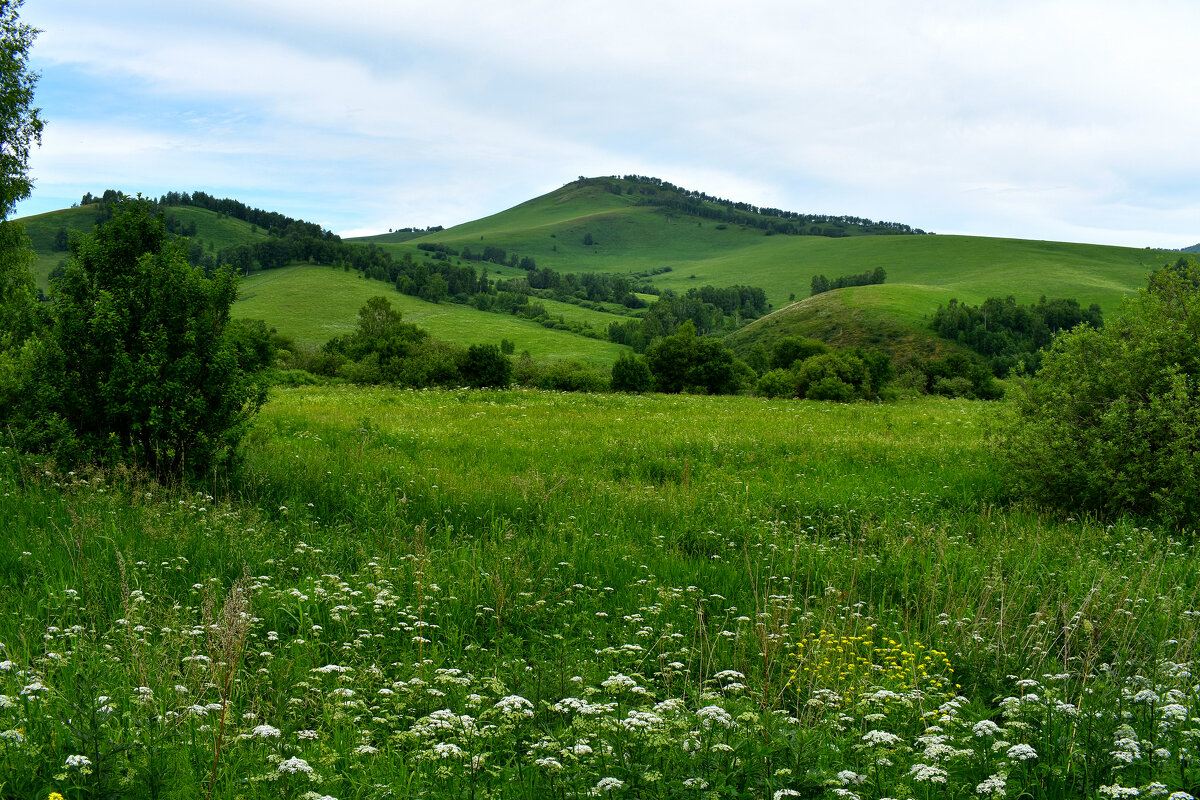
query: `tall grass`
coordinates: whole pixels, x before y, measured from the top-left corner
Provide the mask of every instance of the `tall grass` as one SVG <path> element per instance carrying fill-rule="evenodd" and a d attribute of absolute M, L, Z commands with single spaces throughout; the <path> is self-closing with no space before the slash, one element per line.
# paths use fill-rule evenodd
<path fill-rule="evenodd" d="M 263 411 L 237 473 L 182 490 L 145 484 L 134 475 L 69 475 L 3 450 L 0 457 L 0 517 L 9 521 L 10 547 L 0 558 L 0 794 L 4 796 L 273 797 L 758 797 L 1087 796 L 1194 792 L 1196 591 L 1200 583 L 1191 550 L 1171 533 L 1136 523 L 1052 516 L 1010 502 L 987 447 L 990 406 L 932 398 L 890 406 L 771 402 L 758 399 L 332 388 L 280 391 Z"/>

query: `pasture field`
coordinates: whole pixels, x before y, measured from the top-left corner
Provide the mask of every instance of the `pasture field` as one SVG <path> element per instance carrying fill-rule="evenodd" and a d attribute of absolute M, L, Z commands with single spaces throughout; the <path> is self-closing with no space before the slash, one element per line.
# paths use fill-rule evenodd
<path fill-rule="evenodd" d="M 1012 503 L 987 440 L 1003 405 L 926 398 L 889 405 L 841 405 L 735 397 L 572 395 L 527 391 L 407 391 L 337 387 L 277 390 L 254 424 L 237 471 L 185 489 L 150 484 L 128 474 L 70 474 L 0 449 L 0 513 L 9 539 L 0 566 L 0 797 L 247 798 L 897 798 L 1190 796 L 1197 792 L 1200 691 L 1195 673 L 1199 565 L 1184 535 L 1138 523 L 1050 515 Z"/>
<path fill-rule="evenodd" d="M 318 347 L 334 337 L 352 333 L 358 322 L 357 313 L 370 298 L 383 295 L 408 321 L 428 331 L 432 336 L 462 344 L 498 344 L 504 337 L 514 342 L 516 353 L 528 350 L 537 361 L 572 359 L 595 364 L 610 365 L 624 347 L 601 339 L 593 339 L 562 330 L 548 329 L 533 321 L 512 316 L 480 311 L 472 307 L 448 303 L 435 304 L 397 292 L 392 284 L 364 278 L 360 274 L 310 264 L 254 273 L 240 282 L 238 299 L 232 307 L 233 316 L 264 320 L 272 327 L 304 344 Z M 563 303 L 542 301 L 550 315 L 591 325 L 602 335 L 606 335 L 608 322 L 626 318 L 594 311 Z"/>

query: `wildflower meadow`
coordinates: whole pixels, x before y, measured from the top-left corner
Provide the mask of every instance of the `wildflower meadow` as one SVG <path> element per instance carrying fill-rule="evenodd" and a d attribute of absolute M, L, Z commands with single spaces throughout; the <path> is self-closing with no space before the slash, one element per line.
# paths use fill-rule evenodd
<path fill-rule="evenodd" d="M 63 472 L 52 463 L 0 449 L 0 515 L 8 537 L 0 562 L 0 792 L 4 798 L 588 798 L 1189 798 L 1200 793 L 1200 681 L 1195 672 L 1200 576 L 1190 534 L 1141 520 L 1049 513 L 1014 501 L 988 437 L 1001 406 L 940 398 L 846 405 L 731 397 L 572 395 L 532 391 L 404 391 L 337 387 L 276 390 L 254 425 L 236 469 L 184 487 L 154 483 L 132 472 Z"/>

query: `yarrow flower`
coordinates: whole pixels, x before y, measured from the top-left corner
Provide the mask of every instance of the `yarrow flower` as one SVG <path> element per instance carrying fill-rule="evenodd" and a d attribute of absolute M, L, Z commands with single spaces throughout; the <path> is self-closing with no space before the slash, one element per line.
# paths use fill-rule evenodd
<path fill-rule="evenodd" d="M 252 731 L 253 736 L 259 738 L 279 738 L 281 735 L 281 730 L 271 725 L 263 724 L 255 727 Z"/>
<path fill-rule="evenodd" d="M 434 754 L 439 758 L 451 758 L 458 759 L 463 757 L 463 752 L 461 748 L 453 743 L 439 742 L 434 745 L 433 750 Z"/>
<path fill-rule="evenodd" d="M 976 737 L 995 736 L 1002 733 L 1001 729 L 994 721 L 984 719 L 978 722 L 971 728 Z"/>
<path fill-rule="evenodd" d="M 624 782 L 614 777 L 603 777 L 596 785 L 589 794 L 598 795 L 604 792 L 612 792 L 624 786 Z"/>
<path fill-rule="evenodd" d="M 292 757 L 279 764 L 278 771 L 292 774 L 299 773 L 312 773 L 313 769 L 305 760 L 298 757 Z"/>
<path fill-rule="evenodd" d="M 874 729 L 861 736 L 862 740 L 869 745 L 894 745 L 901 741 L 900 737 L 889 732 Z"/>
<path fill-rule="evenodd" d="M 915 781 L 927 781 L 931 783 L 946 783 L 948 773 L 942 768 L 936 766 L 918 763 L 911 767 L 908 774 L 913 777 Z"/>
<path fill-rule="evenodd" d="M 92 763 L 89 758 L 83 755 L 69 755 L 66 759 L 64 766 L 68 768 L 74 768 L 83 770 L 91 767 Z"/>
<path fill-rule="evenodd" d="M 1010 747 L 1006 753 L 1007 757 L 1020 760 L 1027 760 L 1037 758 L 1037 754 L 1034 748 L 1027 744 L 1022 743 Z"/>
<path fill-rule="evenodd" d="M 534 712 L 532 703 L 523 697 L 516 695 L 511 695 L 503 698 L 495 704 L 494 708 L 498 709 L 504 716 L 515 716 L 534 717 Z"/>

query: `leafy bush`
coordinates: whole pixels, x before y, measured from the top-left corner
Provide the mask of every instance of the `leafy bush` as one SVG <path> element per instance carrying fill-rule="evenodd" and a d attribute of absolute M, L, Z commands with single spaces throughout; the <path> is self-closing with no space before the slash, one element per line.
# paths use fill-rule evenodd
<path fill-rule="evenodd" d="M 721 341 L 710 337 L 697 335 L 690 319 L 680 327 L 678 333 L 662 338 L 646 351 L 646 361 L 653 376 L 655 390 L 667 393 L 689 392 L 711 394 L 732 394 L 744 386 L 752 371 L 741 362 L 735 361 L 733 354 Z"/>
<path fill-rule="evenodd" d="M 1037 374 L 1023 385 L 1014 421 L 1005 433 L 1002 445 L 1021 488 L 1038 500 L 1071 509 L 1081 508 L 1112 512 L 1130 511 L 1160 517 L 1179 526 L 1200 526 L 1200 295 L 1195 286 L 1200 273 L 1193 264 L 1184 270 L 1160 270 L 1151 277 L 1149 288 L 1123 305 L 1118 315 L 1101 329 L 1079 327 L 1056 338 Z"/>
<path fill-rule="evenodd" d="M 532 385 L 550 391 L 575 392 L 589 392 L 596 393 L 608 391 L 610 386 L 610 377 L 605 369 L 574 360 L 560 360 L 546 365 Z"/>
<path fill-rule="evenodd" d="M 512 364 L 510 359 L 503 355 L 497 345 L 478 344 L 469 346 L 462 360 L 460 371 L 467 385 L 476 388 L 507 388 L 512 382 Z"/>
<path fill-rule="evenodd" d="M 755 394 L 762 397 L 771 398 L 787 398 L 794 397 L 796 393 L 796 374 L 788 369 L 779 368 L 768 371 L 760 377 L 755 386 Z"/>
<path fill-rule="evenodd" d="M 72 255 L 62 278 L 55 285 L 50 327 L 22 349 L 18 391 L 5 419 L 21 447 L 51 454 L 64 462 L 136 463 L 161 476 L 201 471 L 229 457 L 266 394 L 257 380 L 242 366 L 248 351 L 241 350 L 229 328 L 229 310 L 236 293 L 236 278 L 228 269 L 215 272 L 211 278 L 188 263 L 183 246 L 166 232 L 162 214 L 153 214 L 147 200 L 122 198 L 113 206 L 113 217 L 90 234 L 71 241 Z"/>
<path fill-rule="evenodd" d="M 653 376 L 645 360 L 635 355 L 622 351 L 612 368 L 611 385 L 612 391 L 623 392 L 642 393 L 650 390 L 653 384 Z"/>
<path fill-rule="evenodd" d="M 797 361 L 802 361 L 813 356 L 827 353 L 830 349 L 822 342 L 811 338 L 789 336 L 777 340 L 772 347 L 769 364 L 772 369 L 788 369 L 794 366 Z"/>

